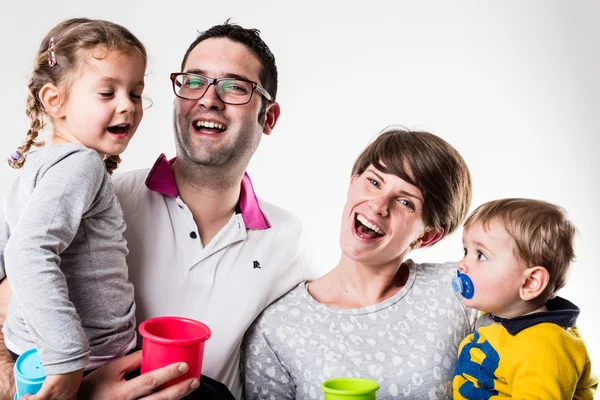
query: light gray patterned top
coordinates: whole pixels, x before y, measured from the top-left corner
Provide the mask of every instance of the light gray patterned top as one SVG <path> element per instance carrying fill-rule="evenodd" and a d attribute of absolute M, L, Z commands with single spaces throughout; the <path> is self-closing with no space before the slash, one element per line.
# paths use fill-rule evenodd
<path fill-rule="evenodd" d="M 325 380 L 340 377 L 361 377 L 376 380 L 380 385 L 376 399 L 450 399 L 452 395 L 451 384 L 459 343 L 473 328 L 477 314 L 475 310 L 465 308 L 452 290 L 450 282 L 456 271 L 456 263 L 434 264 L 417 264 L 408 259 L 410 273 L 406 285 L 394 296 L 378 304 L 363 309 L 337 309 L 319 303 L 307 292 L 306 283 L 302 283 L 266 309 L 249 329 L 244 342 L 243 370 L 246 399 L 324 399 L 320 384 Z"/>

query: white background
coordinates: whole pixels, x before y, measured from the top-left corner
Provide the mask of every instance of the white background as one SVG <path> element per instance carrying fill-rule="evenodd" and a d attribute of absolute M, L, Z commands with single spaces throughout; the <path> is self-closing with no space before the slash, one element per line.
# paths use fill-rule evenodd
<path fill-rule="evenodd" d="M 210 2 L 179 0 L 153 5 L 146 1 L 32 1 L 4 2 L 0 7 L 1 135 L 1 158 L 9 155 L 23 140 L 29 123 L 25 115 L 26 82 L 38 45 L 48 30 L 63 19 L 80 16 L 106 19 L 125 25 L 145 43 L 150 54 L 146 93 L 154 99 L 154 106 L 147 111 L 136 136 L 125 153 L 120 171 L 149 167 L 161 152 L 174 156 L 172 133 L 172 94 L 168 74 L 179 70 L 182 56 L 197 33 L 230 17 L 245 27 L 257 27 L 275 55 L 279 69 L 279 93 L 282 115 L 272 136 L 264 138 L 249 168 L 256 190 L 261 197 L 296 213 L 305 223 L 319 256 L 318 271 L 327 272 L 339 258 L 338 229 L 352 162 L 378 131 L 392 123 L 429 130 L 453 144 L 465 158 L 473 177 L 474 196 L 472 208 L 488 200 L 505 197 L 534 197 L 563 205 L 578 228 L 577 255 L 570 280 L 561 293 L 582 308 L 579 324 L 598 372 L 600 364 L 599 261 L 595 256 L 600 244 L 598 133 L 600 118 L 600 3 L 593 1 L 421 1 L 337 1 L 267 2 L 243 0 Z M 421 261 L 458 260 L 462 253 L 460 231 L 430 249 L 417 251 L 410 256 Z M 0 166 L 0 195 L 17 174 L 7 166 Z"/>

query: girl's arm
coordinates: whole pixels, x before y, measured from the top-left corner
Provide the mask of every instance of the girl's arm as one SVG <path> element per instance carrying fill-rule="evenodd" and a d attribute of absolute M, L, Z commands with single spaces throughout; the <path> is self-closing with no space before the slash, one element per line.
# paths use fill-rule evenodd
<path fill-rule="evenodd" d="M 69 298 L 70 290 L 61 260 L 74 239 L 81 241 L 86 239 L 76 235 L 83 226 L 84 216 L 96 201 L 104 179 L 108 179 L 104 165 L 98 154 L 90 150 L 83 149 L 69 153 L 46 169 L 41 171 L 35 181 L 27 184 L 35 185 L 25 200 L 15 199 L 20 193 L 7 198 L 6 211 L 13 207 L 21 207 L 18 220 L 11 224 L 10 238 L 4 252 L 4 264 L 14 297 L 20 306 L 16 311 L 22 314 L 18 317 L 25 321 L 29 336 L 37 348 L 47 375 L 64 374 L 86 367 L 89 356 L 89 346 L 76 309 Z M 22 328 L 8 316 L 7 325 L 16 330 Z M 85 268 L 90 260 L 80 258 L 81 268 Z M 70 254 L 72 259 L 78 255 Z"/>

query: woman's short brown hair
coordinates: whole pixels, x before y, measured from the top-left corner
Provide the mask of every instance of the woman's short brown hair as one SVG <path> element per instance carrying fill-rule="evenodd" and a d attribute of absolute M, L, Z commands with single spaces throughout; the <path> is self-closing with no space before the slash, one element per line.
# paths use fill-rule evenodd
<path fill-rule="evenodd" d="M 566 213 L 561 207 L 541 200 L 517 198 L 511 198 L 492 201 L 483 204 L 473 211 L 464 224 L 466 230 L 475 223 L 481 223 L 484 229 L 489 229 L 490 222 L 494 219 L 499 219 L 506 230 L 515 242 L 515 256 L 524 261 L 529 267 L 542 266 L 548 270 L 550 277 L 548 285 L 541 296 L 544 301 L 555 296 L 557 291 L 565 285 L 569 268 L 575 257 L 573 241 L 576 229 L 572 223 L 566 218 Z"/>
<path fill-rule="evenodd" d="M 383 173 L 392 174 L 419 188 L 424 198 L 423 220 L 428 227 L 438 230 L 444 228 L 443 236 L 450 234 L 460 225 L 466 216 L 470 205 L 472 194 L 470 173 L 466 164 L 458 152 L 449 144 L 439 137 L 431 133 L 423 131 L 414 131 L 397 127 L 384 129 L 377 137 L 360 155 L 354 165 L 352 171 L 352 175 L 360 175 L 371 165 Z"/>

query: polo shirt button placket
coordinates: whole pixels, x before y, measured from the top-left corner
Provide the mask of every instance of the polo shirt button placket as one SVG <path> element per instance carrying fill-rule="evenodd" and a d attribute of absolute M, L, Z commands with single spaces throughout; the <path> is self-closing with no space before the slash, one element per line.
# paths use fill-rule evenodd
<path fill-rule="evenodd" d="M 197 239 L 197 237 L 198 237 L 196 232 L 195 231 L 191 231 L 190 233 L 190 237 L 193 239 Z"/>

